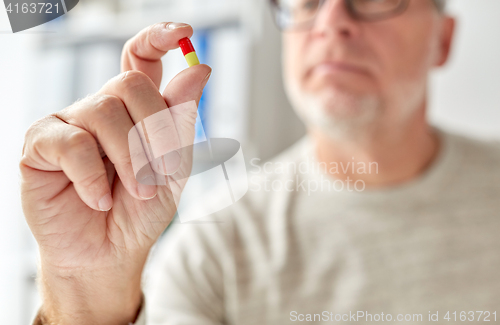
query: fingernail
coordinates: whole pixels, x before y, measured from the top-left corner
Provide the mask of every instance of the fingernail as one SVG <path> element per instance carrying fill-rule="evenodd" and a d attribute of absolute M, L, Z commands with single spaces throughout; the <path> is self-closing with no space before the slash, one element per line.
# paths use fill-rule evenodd
<path fill-rule="evenodd" d="M 184 23 L 180 23 L 172 22 L 173 23 L 169 23 L 166 27 L 170 30 L 174 30 L 179 28 L 188 27 L 189 25 Z"/>
<path fill-rule="evenodd" d="M 108 193 L 99 200 L 98 205 L 99 209 L 102 211 L 109 211 L 112 207 L 113 202 L 112 199 L 111 193 Z"/>
<path fill-rule="evenodd" d="M 140 180 L 138 185 L 137 188 L 138 193 L 141 198 L 147 200 L 154 198 L 157 194 L 156 180 L 154 176 L 150 175 L 148 175 Z"/>
<path fill-rule="evenodd" d="M 202 88 L 204 88 L 208 82 L 211 75 L 212 71 L 210 71 L 203 81 L 202 84 Z"/>

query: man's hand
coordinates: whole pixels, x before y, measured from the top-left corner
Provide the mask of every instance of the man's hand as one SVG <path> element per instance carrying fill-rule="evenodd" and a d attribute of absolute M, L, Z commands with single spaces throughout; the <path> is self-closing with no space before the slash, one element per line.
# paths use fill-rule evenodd
<path fill-rule="evenodd" d="M 173 150 L 193 144 L 195 122 L 197 114 L 195 105 L 177 105 L 192 101 L 198 103 L 211 71 L 207 65 L 198 65 L 183 71 L 171 81 L 162 95 L 158 90 L 161 80 L 162 64 L 160 59 L 166 52 L 177 47 L 180 38 L 191 37 L 193 30 L 189 25 L 162 23 L 148 27 L 126 43 L 122 58 L 122 74 L 112 79 L 96 94 L 88 97 L 59 112 L 46 117 L 36 123 L 27 131 L 21 164 L 23 209 L 29 225 L 40 247 L 41 265 L 41 280 L 44 297 L 43 316 L 56 324 L 126 324 L 134 320 L 141 301 L 141 275 L 149 250 L 173 217 L 176 210 L 172 187 L 138 184 L 133 171 L 128 142 L 129 131 L 147 117 L 160 111 L 167 110 L 158 129 L 162 140 Z M 156 175 L 151 168 L 146 168 L 143 177 Z M 175 170 L 181 162 L 174 160 L 168 168 Z M 184 184 L 173 184 L 179 194 Z M 149 134 L 149 141 L 158 140 L 154 134 Z"/>

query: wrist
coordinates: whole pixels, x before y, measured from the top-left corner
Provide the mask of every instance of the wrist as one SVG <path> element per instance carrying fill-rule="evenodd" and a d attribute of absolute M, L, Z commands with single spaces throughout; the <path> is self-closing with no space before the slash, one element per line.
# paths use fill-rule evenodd
<path fill-rule="evenodd" d="M 112 271 L 63 270 L 42 264 L 40 268 L 39 282 L 43 296 L 42 315 L 48 321 L 60 324 L 126 324 L 134 322 L 142 302 L 141 279 L 141 270 L 124 275 Z"/>

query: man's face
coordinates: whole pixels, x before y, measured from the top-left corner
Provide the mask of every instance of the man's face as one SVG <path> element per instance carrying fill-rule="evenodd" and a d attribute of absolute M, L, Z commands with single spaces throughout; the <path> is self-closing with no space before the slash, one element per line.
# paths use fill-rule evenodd
<path fill-rule="evenodd" d="M 446 59 L 449 43 L 446 37 L 451 38 L 452 24 L 448 21 L 448 34 L 446 34 L 445 21 L 452 19 L 441 16 L 431 0 L 411 0 L 407 10 L 399 16 L 377 22 L 355 21 L 349 14 L 343 0 L 328 0 L 321 8 L 313 27 L 307 31 L 287 32 L 283 36 L 285 81 L 288 94 L 295 108 L 310 128 L 319 128 L 333 135 L 351 135 L 360 131 L 365 127 L 384 127 L 390 123 L 400 123 L 424 104 L 428 72 L 432 67 L 443 64 Z"/>

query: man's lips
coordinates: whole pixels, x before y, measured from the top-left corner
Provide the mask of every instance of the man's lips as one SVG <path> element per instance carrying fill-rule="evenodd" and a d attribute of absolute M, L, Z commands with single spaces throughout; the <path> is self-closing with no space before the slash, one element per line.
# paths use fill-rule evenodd
<path fill-rule="evenodd" d="M 369 71 L 366 69 L 357 65 L 352 64 L 344 62 L 336 61 L 325 61 L 314 66 L 309 70 L 310 74 L 319 74 L 323 75 L 326 74 L 349 73 L 359 74 L 364 75 L 368 75 Z"/>

